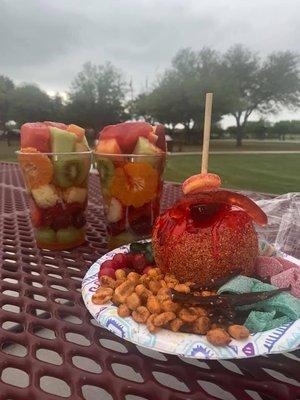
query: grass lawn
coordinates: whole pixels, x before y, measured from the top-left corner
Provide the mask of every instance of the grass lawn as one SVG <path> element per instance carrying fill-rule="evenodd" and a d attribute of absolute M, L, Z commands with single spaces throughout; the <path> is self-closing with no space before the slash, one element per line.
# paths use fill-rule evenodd
<path fill-rule="evenodd" d="M 282 151 L 289 150 L 293 151 L 300 150 L 300 141 L 286 141 L 264 140 L 251 140 L 247 139 L 243 140 L 243 147 L 236 147 L 236 143 L 235 140 L 229 139 L 225 140 L 210 140 L 210 149 L 213 151 L 241 151 L 239 152 L 248 151 L 268 151 L 277 150 Z M 183 145 L 182 150 L 187 152 L 198 151 L 200 150 L 201 146 L 193 145 Z M 175 143 L 174 151 L 178 151 L 178 147 Z"/>
<path fill-rule="evenodd" d="M 215 172 L 221 176 L 224 187 L 272 193 L 282 193 L 300 191 L 300 154 L 219 154 L 221 155 L 214 154 L 210 156 L 209 165 L 210 171 Z M 200 168 L 200 156 L 190 155 L 186 156 L 180 155 L 171 155 L 168 159 L 166 173 L 166 180 L 181 182 L 188 177 L 199 172 Z M 7 146 L 6 142 L 0 141 L 0 161 L 17 161 L 14 151 L 19 148 L 19 144 L 14 141 L 10 147 Z M 275 143 L 277 150 L 286 150 L 285 146 L 278 147 L 278 143 Z M 298 150 L 298 145 L 294 143 L 293 150 Z M 257 149 L 264 150 L 268 150 L 263 145 Z M 248 145 L 254 145 L 253 141 L 249 141 Z M 245 149 L 249 150 L 245 140 Z M 227 146 L 227 141 L 220 141 L 225 143 Z M 235 148 L 232 141 L 232 148 Z"/>
<path fill-rule="evenodd" d="M 283 193 L 300 191 L 300 154 L 255 154 L 215 155 L 210 155 L 209 164 L 210 171 L 219 174 L 223 183 L 223 187 L 250 190 L 269 193 Z M 199 173 L 200 169 L 200 156 L 190 155 L 187 156 L 175 155 L 169 157 L 167 164 L 165 179 L 172 181 L 181 181 L 194 174 Z"/>

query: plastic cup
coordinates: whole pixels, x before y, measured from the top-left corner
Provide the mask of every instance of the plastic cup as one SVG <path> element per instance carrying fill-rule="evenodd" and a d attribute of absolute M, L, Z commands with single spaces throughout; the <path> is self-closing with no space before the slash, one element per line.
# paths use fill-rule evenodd
<path fill-rule="evenodd" d="M 86 223 L 85 212 L 87 204 L 88 184 L 89 173 L 91 164 L 91 151 L 66 153 L 42 153 L 38 152 L 33 149 L 26 149 L 26 151 L 17 151 L 18 158 L 29 197 L 29 209 L 37 246 L 40 248 L 52 250 L 66 250 L 79 246 L 85 242 L 86 228 Z"/>
<path fill-rule="evenodd" d="M 100 178 L 100 183 L 106 217 L 109 249 L 113 249 L 127 243 L 138 240 L 150 237 L 153 224 L 160 211 L 160 202 L 163 185 L 163 174 L 166 156 L 164 153 L 157 155 L 128 155 L 104 154 L 94 153 L 95 162 Z"/>

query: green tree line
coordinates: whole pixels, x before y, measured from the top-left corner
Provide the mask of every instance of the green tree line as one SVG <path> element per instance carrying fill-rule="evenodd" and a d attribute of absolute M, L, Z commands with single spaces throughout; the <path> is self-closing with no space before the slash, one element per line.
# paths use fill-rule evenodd
<path fill-rule="evenodd" d="M 223 131 L 217 126 L 224 115 L 234 116 L 235 126 L 227 131 L 235 137 L 239 147 L 252 124 L 248 119 L 255 113 L 264 116 L 277 113 L 282 107 L 295 110 L 300 106 L 300 84 L 298 55 L 289 51 L 272 53 L 263 59 L 254 52 L 240 45 L 235 45 L 222 54 L 207 47 L 197 51 L 188 48 L 179 50 L 173 59 L 169 68 L 157 77 L 151 88 L 128 100 L 129 85 L 121 71 L 110 63 L 97 66 L 87 62 L 71 83 L 66 100 L 58 94 L 52 97 L 36 85 L 27 83 L 17 85 L 8 77 L 0 75 L 0 124 L 12 119 L 21 124 L 26 121 L 49 120 L 69 121 L 97 131 L 107 125 L 130 119 L 144 119 L 150 122 L 161 122 L 172 130 L 179 124 L 184 127 L 185 135 L 188 141 L 197 133 L 201 132 L 204 116 L 204 97 L 206 92 L 214 92 L 213 118 L 214 130 L 221 135 Z M 292 126 L 300 127 L 296 120 L 288 123 L 284 122 L 273 126 L 272 136 L 276 131 L 278 137 L 295 130 Z M 259 121 L 253 134 L 259 137 L 270 134 L 270 128 Z"/>

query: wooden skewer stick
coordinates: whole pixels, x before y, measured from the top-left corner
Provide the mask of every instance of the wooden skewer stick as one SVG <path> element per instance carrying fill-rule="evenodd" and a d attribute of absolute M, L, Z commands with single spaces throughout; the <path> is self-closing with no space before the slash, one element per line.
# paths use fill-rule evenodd
<path fill-rule="evenodd" d="M 205 175 L 208 171 L 209 148 L 210 136 L 211 127 L 212 105 L 213 97 L 213 93 L 206 93 L 205 109 L 204 128 L 203 141 L 202 158 L 201 173 Z"/>

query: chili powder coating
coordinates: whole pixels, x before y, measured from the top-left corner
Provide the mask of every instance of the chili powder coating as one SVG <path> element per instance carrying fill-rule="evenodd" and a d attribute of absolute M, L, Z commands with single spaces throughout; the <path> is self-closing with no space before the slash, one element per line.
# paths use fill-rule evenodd
<path fill-rule="evenodd" d="M 212 198 L 206 203 L 205 199 L 195 197 L 194 201 L 184 199 L 175 204 L 175 206 L 167 210 L 157 219 L 153 230 L 152 243 L 156 264 L 165 273 L 173 273 L 180 281 L 192 281 L 202 286 L 209 285 L 211 281 L 225 276 L 237 269 L 243 275 L 253 276 L 255 272 L 255 261 L 258 255 L 258 238 L 251 219 L 247 212 L 227 201 L 223 203 L 213 203 Z M 245 204 L 250 203 L 252 209 L 256 207 L 262 213 L 261 209 L 244 196 Z M 221 191 L 216 191 L 219 200 Z M 229 191 L 223 191 L 228 196 Z M 232 197 L 236 195 L 232 191 Z"/>

